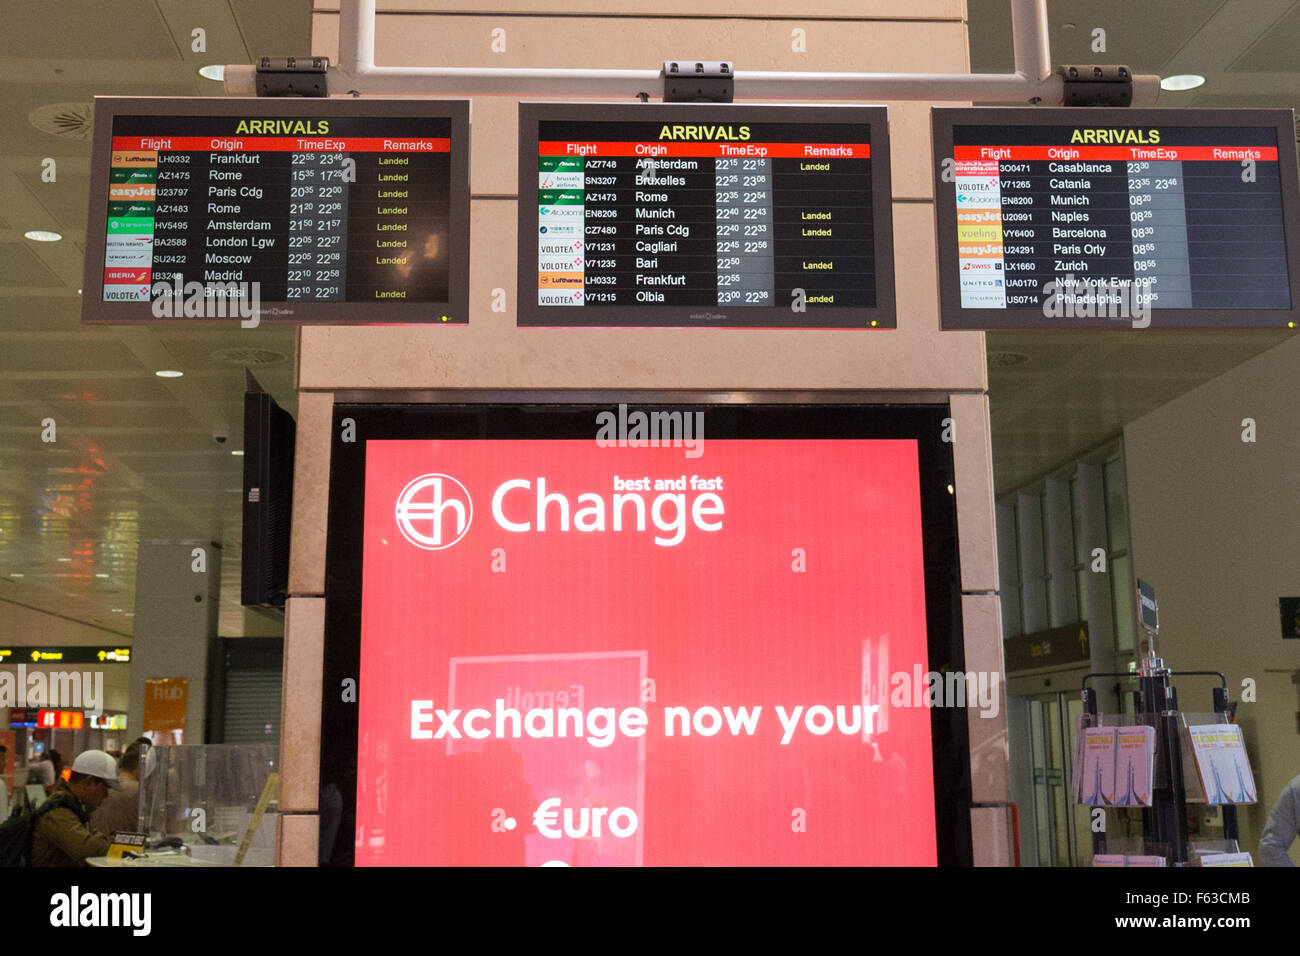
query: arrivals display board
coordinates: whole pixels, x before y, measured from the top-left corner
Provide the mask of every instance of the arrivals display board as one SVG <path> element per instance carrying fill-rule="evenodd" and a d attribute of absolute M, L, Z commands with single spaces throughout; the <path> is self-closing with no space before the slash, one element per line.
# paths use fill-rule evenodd
<path fill-rule="evenodd" d="M 339 865 L 768 865 L 970 863 L 967 710 L 998 707 L 986 683 L 964 683 L 950 444 L 940 441 L 947 407 L 639 406 L 616 402 L 579 406 L 336 406 L 337 425 L 351 418 L 357 440 L 334 445 L 327 557 L 325 674 L 322 731 L 322 859 Z M 970 693 L 964 705 L 942 696 L 955 677 Z"/>
<path fill-rule="evenodd" d="M 526 326 L 624 326 L 893 328 L 895 324 L 888 135 L 885 108 L 674 105 L 520 104 L 519 290 L 518 324 Z"/>
<path fill-rule="evenodd" d="M 943 329 L 1054 328 L 1292 327 L 1300 317 L 1297 170 L 1293 114 L 1290 110 L 980 109 L 932 109 Z"/>
<path fill-rule="evenodd" d="M 450 324 L 468 321 L 468 102 L 411 100 L 97 98 L 82 318 L 85 322 L 240 321 L 247 327 L 265 321 Z"/>

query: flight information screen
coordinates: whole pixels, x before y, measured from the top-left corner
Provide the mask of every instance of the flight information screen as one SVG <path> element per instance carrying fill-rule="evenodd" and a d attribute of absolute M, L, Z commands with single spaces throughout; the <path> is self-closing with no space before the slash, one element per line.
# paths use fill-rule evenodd
<path fill-rule="evenodd" d="M 1297 171 L 1291 111 L 997 110 L 933 110 L 943 301 L 943 328 L 1196 327 L 1295 327 L 1297 292 L 1293 273 Z"/>
<path fill-rule="evenodd" d="M 673 105 L 612 106 L 520 104 L 519 325 L 550 326 L 893 327 L 895 323 L 887 127 L 884 108 L 804 108 Z"/>
<path fill-rule="evenodd" d="M 464 323 L 468 186 L 466 168 L 468 123 L 465 103 L 354 103 L 314 100 L 277 101 L 97 100 L 95 171 L 90 234 L 95 250 L 88 251 L 86 295 L 91 320 L 243 318 L 257 303 L 259 318 Z"/>

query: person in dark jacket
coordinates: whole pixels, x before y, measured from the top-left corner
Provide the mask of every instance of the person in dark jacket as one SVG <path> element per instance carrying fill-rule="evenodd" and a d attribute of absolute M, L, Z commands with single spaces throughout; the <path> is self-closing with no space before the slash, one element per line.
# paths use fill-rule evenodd
<path fill-rule="evenodd" d="M 93 827 L 90 821 L 92 812 L 104 801 L 110 790 L 119 789 L 116 763 L 110 755 L 97 749 L 81 753 L 75 760 L 68 781 L 59 780 L 51 797 L 38 811 L 32 832 L 31 863 L 37 867 L 86 866 L 87 858 L 106 855 L 111 843 L 110 836 Z"/>

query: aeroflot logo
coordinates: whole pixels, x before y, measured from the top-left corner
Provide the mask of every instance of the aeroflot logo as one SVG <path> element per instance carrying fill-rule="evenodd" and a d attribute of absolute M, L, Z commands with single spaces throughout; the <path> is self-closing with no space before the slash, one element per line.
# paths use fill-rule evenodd
<path fill-rule="evenodd" d="M 396 507 L 396 519 L 402 534 L 411 543 L 425 550 L 440 550 L 451 546 L 461 539 L 467 531 L 472 519 L 472 502 L 466 488 L 456 479 L 444 474 L 425 474 L 408 483 L 399 496 Z"/>
<path fill-rule="evenodd" d="M 595 492 L 579 493 L 573 502 L 565 493 L 549 491 L 546 477 L 509 479 L 496 486 L 491 501 L 491 515 L 500 529 L 514 533 L 577 532 L 590 533 L 654 530 L 654 544 L 668 548 L 683 542 L 690 528 L 703 532 L 721 531 L 725 505 L 717 491 L 724 489 L 722 477 L 683 476 L 663 479 L 613 477 L 613 493 L 607 497 Z M 467 533 L 473 514 L 471 498 L 465 486 L 449 475 L 433 473 L 422 475 L 408 483 L 398 497 L 395 514 L 400 531 L 411 544 L 426 550 L 442 550 L 458 542 Z M 640 492 L 663 490 L 652 498 Z"/>

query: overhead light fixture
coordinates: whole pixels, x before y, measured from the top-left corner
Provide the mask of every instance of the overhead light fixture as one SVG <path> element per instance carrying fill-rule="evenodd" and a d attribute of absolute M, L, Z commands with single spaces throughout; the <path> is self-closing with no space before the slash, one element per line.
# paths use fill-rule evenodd
<path fill-rule="evenodd" d="M 164 378 L 177 378 L 182 377 L 184 373 L 178 370 L 173 370 L 165 369 L 154 372 L 156 376 Z"/>
<path fill-rule="evenodd" d="M 24 573 L 11 573 L 8 577 L 15 579 L 20 579 L 24 577 Z"/>
<path fill-rule="evenodd" d="M 1197 74 L 1181 74 L 1163 78 L 1160 83 L 1161 89 L 1165 91 L 1185 91 L 1200 87 L 1206 82 L 1205 77 Z"/>
<path fill-rule="evenodd" d="M 60 557 L 56 559 L 59 563 L 71 563 L 72 559 L 71 557 Z"/>
<path fill-rule="evenodd" d="M 198 69 L 198 74 L 206 79 L 220 82 L 224 80 L 224 65 L 218 64 L 204 66 Z"/>
<path fill-rule="evenodd" d="M 101 579 L 106 579 L 110 577 L 110 575 L 106 573 L 96 573 L 94 577 Z"/>
<path fill-rule="evenodd" d="M 43 230 L 31 230 L 24 233 L 25 238 L 33 241 L 44 242 L 54 242 L 62 240 L 62 235 L 56 232 Z"/>
<path fill-rule="evenodd" d="M 236 449 L 231 451 L 232 456 L 242 457 L 245 454 L 243 450 Z"/>

